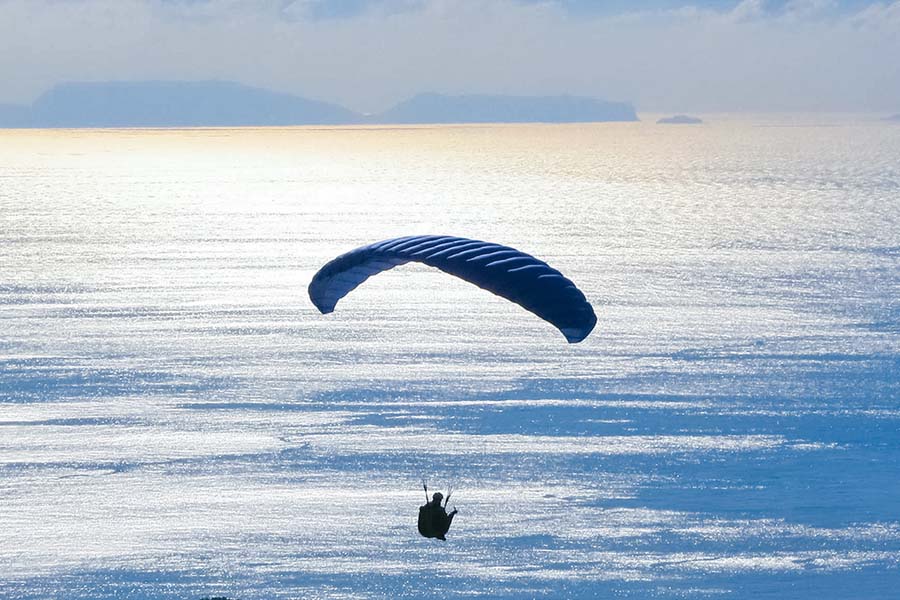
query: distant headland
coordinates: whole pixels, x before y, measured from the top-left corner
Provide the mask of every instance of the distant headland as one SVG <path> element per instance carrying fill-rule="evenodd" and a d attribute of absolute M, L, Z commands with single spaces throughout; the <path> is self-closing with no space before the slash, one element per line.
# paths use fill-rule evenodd
<path fill-rule="evenodd" d="M 701 118 L 685 115 L 673 115 L 675 116 L 661 118 L 657 120 L 657 124 L 702 124 L 703 122 Z"/>
<path fill-rule="evenodd" d="M 884 120 L 889 121 L 900 122 L 900 113 L 896 113 L 898 114 L 895 114 L 885 118 Z"/>
<path fill-rule="evenodd" d="M 21 107 L 12 115 L 17 121 L 0 125 L 43 128 L 98 127 L 270 126 L 292 124 L 325 124 L 354 123 L 360 120 L 360 115 L 339 106 L 223 81 L 186 82 L 145 81 L 141 82 L 108 82 L 68 83 L 57 85 L 42 95 L 29 107 Z"/>
<path fill-rule="evenodd" d="M 424 93 L 400 103 L 386 112 L 376 116 L 377 121 L 383 123 L 518 123 L 539 122 L 562 123 L 614 121 L 637 121 L 637 115 L 630 104 L 567 95 L 561 96 L 530 97 L 493 95 L 469 95 L 451 96 L 432 93 Z"/>
<path fill-rule="evenodd" d="M 517 123 L 536 122 L 559 123 L 618 121 L 637 121 L 637 116 L 631 104 L 568 95 L 538 97 L 491 95 L 468 95 L 454 96 L 429 93 L 413 97 L 380 114 L 364 115 L 334 104 L 224 81 L 138 81 L 134 82 L 88 82 L 59 84 L 43 94 L 31 105 L 0 105 L 0 128 L 159 127 L 209 127 L 379 124 L 474 123 Z"/>

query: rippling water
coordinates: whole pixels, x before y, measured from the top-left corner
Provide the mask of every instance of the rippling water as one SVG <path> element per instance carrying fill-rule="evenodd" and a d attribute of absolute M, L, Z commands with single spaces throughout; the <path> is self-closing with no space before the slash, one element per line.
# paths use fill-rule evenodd
<path fill-rule="evenodd" d="M 846 598 L 890 596 L 900 584 L 900 129 L 860 118 L 723 119 L 697 128 L 630 124 L 331 129 L 0 131 L 0 598 L 241 598 L 596 597 Z M 579 284 L 598 311 L 599 324 L 587 341 L 569 346 L 552 326 L 492 295 L 428 268 L 407 265 L 370 280 L 324 317 L 308 301 L 305 288 L 316 268 L 338 253 L 379 239 L 416 233 L 445 233 L 502 242 L 542 257 Z M 446 544 L 418 537 L 414 526 L 423 476 L 437 490 L 452 484 L 459 514 Z"/>

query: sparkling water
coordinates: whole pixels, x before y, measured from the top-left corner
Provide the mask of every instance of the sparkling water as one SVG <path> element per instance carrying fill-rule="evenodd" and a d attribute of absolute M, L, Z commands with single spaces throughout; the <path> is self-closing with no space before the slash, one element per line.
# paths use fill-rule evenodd
<path fill-rule="evenodd" d="M 900 589 L 900 129 L 866 117 L 722 117 L 698 127 L 627 124 L 255 129 L 0 131 L 0 598 L 274 598 L 569 597 L 885 598 Z M 539 256 L 577 283 L 594 306 L 600 321 L 587 341 L 570 346 L 556 329 L 515 305 L 438 271 L 410 264 L 374 277 L 341 301 L 333 315 L 319 315 L 305 289 L 315 270 L 339 253 L 380 239 L 413 234 L 450 234 L 498 242 Z M 423 478 L 460 510 L 446 542 L 420 538 L 415 528 Z"/>

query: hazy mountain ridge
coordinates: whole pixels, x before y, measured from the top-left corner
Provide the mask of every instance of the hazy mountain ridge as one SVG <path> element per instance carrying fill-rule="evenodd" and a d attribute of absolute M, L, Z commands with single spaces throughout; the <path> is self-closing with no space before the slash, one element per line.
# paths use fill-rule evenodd
<path fill-rule="evenodd" d="M 628 104 L 568 95 L 535 97 L 494 95 L 471 95 L 451 96 L 432 93 L 418 95 L 395 106 L 378 117 L 383 123 L 477 123 L 500 122 L 586 122 L 609 121 L 636 121 L 637 117 L 633 108 Z"/>
<path fill-rule="evenodd" d="M 360 115 L 336 105 L 223 81 L 185 82 L 146 81 L 135 82 L 66 83 L 56 86 L 38 98 L 28 112 L 28 124 L 34 127 L 113 127 L 277 125 L 354 123 L 360 120 Z"/>
<path fill-rule="evenodd" d="M 528 97 L 493 95 L 449 96 L 431 93 L 418 95 L 381 114 L 363 115 L 338 105 L 224 81 L 140 81 L 136 82 L 76 82 L 57 85 L 39 97 L 31 106 L 0 105 L 0 127 L 138 127 L 253 126 L 439 123 L 636 121 L 637 117 L 630 104 L 573 96 Z"/>

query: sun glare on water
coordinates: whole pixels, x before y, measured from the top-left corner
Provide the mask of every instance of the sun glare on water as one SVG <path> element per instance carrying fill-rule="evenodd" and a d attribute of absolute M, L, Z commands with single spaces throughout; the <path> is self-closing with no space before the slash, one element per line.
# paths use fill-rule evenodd
<path fill-rule="evenodd" d="M 798 585 L 837 598 L 864 582 L 873 598 L 896 588 L 900 530 L 892 500 L 898 497 L 898 352 L 900 131 L 857 120 L 799 124 L 723 117 L 699 128 L 664 128 L 648 122 L 626 124 L 245 129 L 0 131 L 0 586 L 10 598 L 172 597 L 421 597 L 424 576 L 437 596 L 536 597 L 622 595 L 764 597 Z M 435 270 L 411 263 L 371 278 L 324 316 L 309 302 L 306 288 L 314 272 L 334 256 L 377 240 L 412 234 L 449 234 L 494 241 L 539 256 L 583 289 L 600 319 L 593 334 L 576 346 L 520 307 Z M 423 476 L 436 491 L 452 484 L 459 513 L 445 543 L 419 538 L 414 527 Z"/>

